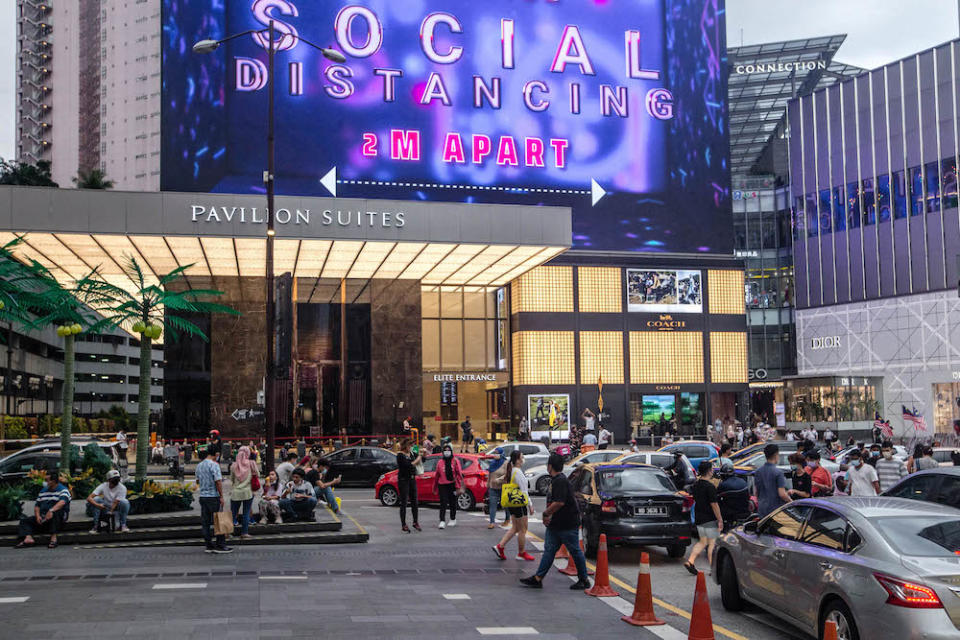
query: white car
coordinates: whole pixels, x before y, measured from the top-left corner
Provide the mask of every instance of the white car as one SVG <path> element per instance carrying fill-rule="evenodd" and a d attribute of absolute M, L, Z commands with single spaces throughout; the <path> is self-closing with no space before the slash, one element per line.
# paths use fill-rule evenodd
<path fill-rule="evenodd" d="M 519 449 L 524 457 L 523 469 L 529 469 L 536 466 L 545 466 L 550 454 L 550 450 L 541 442 L 515 442 L 506 442 L 495 447 L 494 450 L 500 449 L 508 459 L 513 450 Z M 493 450 L 487 450 L 487 455 L 492 454 Z"/>
<path fill-rule="evenodd" d="M 564 466 L 563 473 L 569 477 L 572 472 L 582 464 L 608 462 L 623 455 L 624 451 L 615 449 L 597 450 L 585 453 L 571 460 Z M 545 495 L 549 487 L 550 479 L 546 464 L 542 464 L 528 468 L 525 472 L 532 494 Z"/>

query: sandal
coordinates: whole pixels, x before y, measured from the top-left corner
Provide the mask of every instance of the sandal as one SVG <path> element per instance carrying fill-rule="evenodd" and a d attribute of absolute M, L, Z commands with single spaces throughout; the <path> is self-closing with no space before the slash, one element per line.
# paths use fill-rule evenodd
<path fill-rule="evenodd" d="M 36 545 L 36 543 L 26 543 L 22 541 L 20 542 L 13 547 L 16 549 L 22 549 L 32 547 Z"/>
<path fill-rule="evenodd" d="M 685 562 L 683 565 L 690 574 L 696 576 L 698 575 L 698 571 L 693 564 L 689 563 L 690 562 Z"/>
<path fill-rule="evenodd" d="M 47 544 L 48 549 L 53 549 L 57 547 L 58 546 L 58 542 L 54 541 L 52 541 Z"/>

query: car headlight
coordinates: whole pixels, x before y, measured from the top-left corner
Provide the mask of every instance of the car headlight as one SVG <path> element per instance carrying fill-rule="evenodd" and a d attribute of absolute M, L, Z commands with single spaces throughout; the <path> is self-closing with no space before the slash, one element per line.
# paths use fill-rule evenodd
<path fill-rule="evenodd" d="M 525 472 L 525 477 L 530 478 L 531 478 L 535 477 L 536 473 L 532 471 L 529 471 Z"/>

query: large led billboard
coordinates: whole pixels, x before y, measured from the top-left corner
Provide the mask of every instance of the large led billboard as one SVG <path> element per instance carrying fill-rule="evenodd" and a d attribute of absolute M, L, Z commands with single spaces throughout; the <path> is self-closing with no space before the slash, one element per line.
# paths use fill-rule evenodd
<path fill-rule="evenodd" d="M 275 65 L 277 191 L 286 194 L 438 201 L 571 206 L 574 247 L 607 250 L 731 253 L 732 235 L 729 190 L 723 0 L 493 0 L 454 4 L 437 0 L 164 0 L 162 189 L 174 191 L 262 193 L 267 144 L 268 38 L 260 31 L 234 38 L 209 55 L 192 52 L 193 43 L 264 28 L 272 19 L 277 30 Z M 329 61 L 306 41 L 341 51 L 346 62 Z"/>

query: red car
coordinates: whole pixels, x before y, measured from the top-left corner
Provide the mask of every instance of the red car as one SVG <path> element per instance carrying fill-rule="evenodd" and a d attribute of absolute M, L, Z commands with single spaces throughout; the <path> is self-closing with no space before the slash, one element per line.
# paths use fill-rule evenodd
<path fill-rule="evenodd" d="M 465 511 L 474 509 L 477 504 L 482 504 L 486 501 L 488 472 L 486 470 L 488 462 L 483 455 L 455 453 L 460 462 L 464 479 L 465 491 L 458 495 L 458 509 Z M 438 462 L 442 459 L 438 453 L 426 457 L 423 462 L 424 472 L 416 477 L 419 503 L 439 503 L 439 496 L 433 489 L 433 481 Z M 397 469 L 380 476 L 375 486 L 376 496 L 384 506 L 397 506 L 399 499 L 397 485 Z"/>

